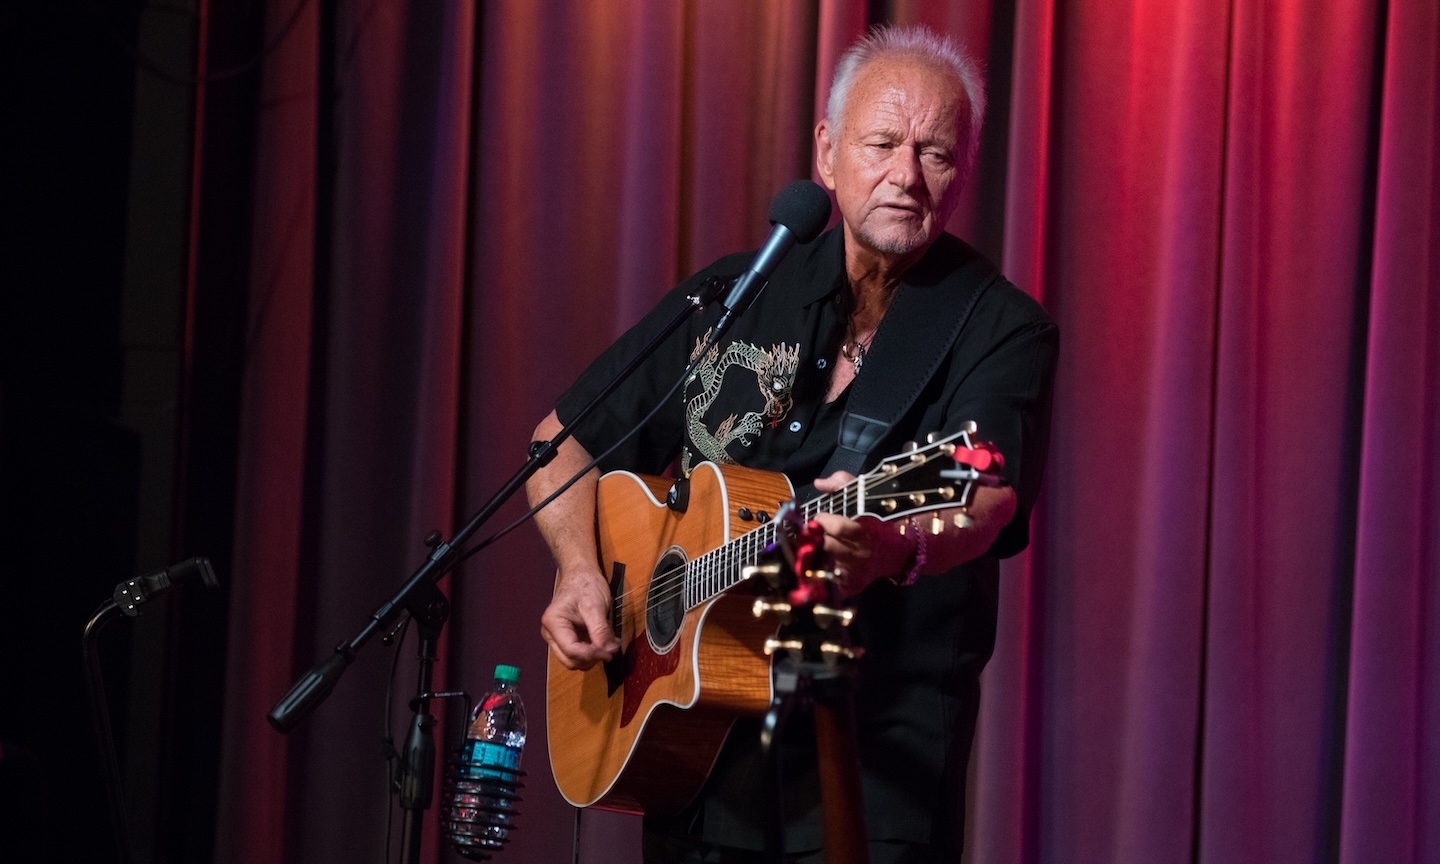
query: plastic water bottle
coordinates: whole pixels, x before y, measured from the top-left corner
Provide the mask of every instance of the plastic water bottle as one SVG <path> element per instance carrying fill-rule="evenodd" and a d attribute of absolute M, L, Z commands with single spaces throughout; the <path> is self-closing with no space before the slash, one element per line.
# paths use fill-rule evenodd
<path fill-rule="evenodd" d="M 502 848 L 514 826 L 520 774 L 519 766 L 526 735 L 526 714 L 518 688 L 519 669 L 513 666 L 500 665 L 495 668 L 495 687 L 484 695 L 471 714 L 464 744 L 446 774 L 440 810 L 442 832 L 458 854 L 472 860 L 483 861 Z"/>

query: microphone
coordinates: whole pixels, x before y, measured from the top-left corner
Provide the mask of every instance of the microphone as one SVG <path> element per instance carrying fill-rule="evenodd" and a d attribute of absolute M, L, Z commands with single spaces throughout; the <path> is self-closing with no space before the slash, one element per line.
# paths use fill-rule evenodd
<path fill-rule="evenodd" d="M 208 587 L 216 587 L 218 583 L 210 561 L 203 557 L 193 557 L 182 562 L 118 584 L 113 593 L 113 602 L 126 616 L 135 617 L 140 614 L 140 607 L 153 596 L 166 592 L 184 583 L 198 579 Z"/>
<path fill-rule="evenodd" d="M 777 194 L 770 205 L 769 220 L 774 227 L 745 272 L 741 274 L 722 302 L 725 311 L 715 329 L 716 334 L 723 333 L 733 319 L 744 312 L 766 284 L 778 264 L 796 243 L 810 243 L 822 232 L 831 215 L 830 197 L 820 186 L 809 180 L 801 179 L 790 183 Z"/>

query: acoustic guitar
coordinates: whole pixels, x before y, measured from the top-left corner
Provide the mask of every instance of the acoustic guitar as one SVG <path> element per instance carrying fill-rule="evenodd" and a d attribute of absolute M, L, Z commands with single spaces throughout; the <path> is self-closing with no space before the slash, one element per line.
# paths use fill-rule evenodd
<path fill-rule="evenodd" d="M 776 624 L 758 619 L 752 610 L 757 588 L 742 576 L 776 541 L 775 513 L 794 496 L 790 482 L 781 474 L 706 462 L 696 466 L 688 480 L 676 481 L 618 471 L 601 476 L 597 496 L 597 534 L 601 563 L 608 574 L 613 601 L 611 625 L 622 645 L 614 660 L 582 671 L 568 670 L 550 654 L 547 683 L 547 734 L 552 771 L 562 796 L 573 805 L 660 815 L 676 813 L 693 799 L 706 778 L 736 717 L 764 715 L 771 701 L 770 662 L 763 649 Z M 804 520 L 822 512 L 892 520 L 971 503 L 975 485 L 1003 485 L 994 469 L 1002 462 L 992 446 L 975 442 L 973 423 L 961 431 L 888 458 L 840 490 L 797 505 Z"/>

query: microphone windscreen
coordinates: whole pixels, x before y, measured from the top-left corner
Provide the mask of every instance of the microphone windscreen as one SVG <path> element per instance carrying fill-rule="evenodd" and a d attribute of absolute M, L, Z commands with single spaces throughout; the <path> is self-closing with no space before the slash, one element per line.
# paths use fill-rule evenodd
<path fill-rule="evenodd" d="M 769 211 L 769 219 L 771 223 L 785 226 L 793 234 L 798 243 L 808 243 L 814 240 L 823 230 L 831 215 L 831 204 L 829 194 L 816 183 L 807 179 L 801 179 L 788 184 L 773 198 Z"/>

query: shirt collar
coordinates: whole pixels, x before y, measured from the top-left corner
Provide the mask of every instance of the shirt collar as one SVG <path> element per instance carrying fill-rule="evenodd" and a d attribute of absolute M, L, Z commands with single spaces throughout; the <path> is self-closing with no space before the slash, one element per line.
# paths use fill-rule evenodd
<path fill-rule="evenodd" d="M 807 257 L 805 263 L 806 269 L 814 275 L 804 283 L 800 298 L 802 304 L 807 306 L 832 298 L 843 284 L 844 262 L 843 224 L 838 224 L 802 249 Z"/>

